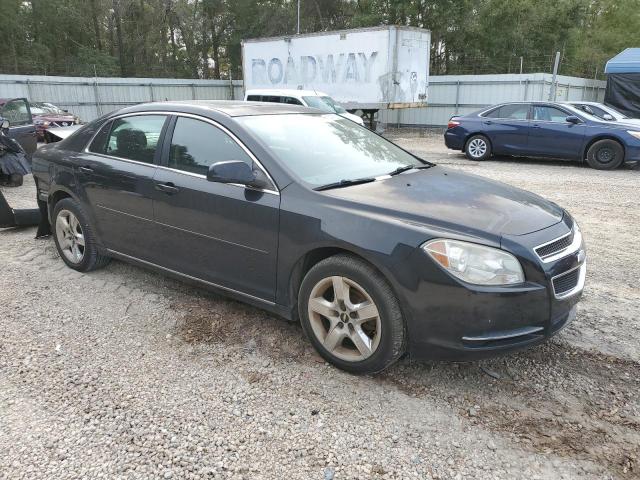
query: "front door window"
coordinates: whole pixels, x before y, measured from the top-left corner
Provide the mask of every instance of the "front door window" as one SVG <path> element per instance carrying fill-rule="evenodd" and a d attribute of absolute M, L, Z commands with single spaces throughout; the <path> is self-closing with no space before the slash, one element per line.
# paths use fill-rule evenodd
<path fill-rule="evenodd" d="M 32 124 L 32 119 L 28 103 L 23 99 L 14 99 L 5 104 L 0 113 L 2 117 L 9 121 L 11 127 Z"/>

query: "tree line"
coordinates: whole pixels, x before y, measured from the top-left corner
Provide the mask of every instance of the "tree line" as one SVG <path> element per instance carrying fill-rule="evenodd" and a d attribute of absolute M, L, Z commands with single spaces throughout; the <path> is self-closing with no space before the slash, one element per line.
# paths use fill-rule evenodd
<path fill-rule="evenodd" d="M 296 34 L 297 0 L 0 0 L 0 73 L 93 76 L 208 78 L 242 78 L 241 39 Z M 640 46 L 640 0 L 301 0 L 301 33 L 393 24 L 427 28 L 432 32 L 431 74 L 460 74 L 546 72 L 551 70 L 556 50 L 562 53 L 561 74 L 591 77 L 601 76 L 605 61 L 628 46 Z"/>

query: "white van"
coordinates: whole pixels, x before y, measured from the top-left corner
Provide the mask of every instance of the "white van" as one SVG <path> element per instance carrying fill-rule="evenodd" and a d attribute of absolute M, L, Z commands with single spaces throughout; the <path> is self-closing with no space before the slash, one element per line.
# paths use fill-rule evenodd
<path fill-rule="evenodd" d="M 331 97 L 324 93 L 311 90 L 283 89 L 254 89 L 246 91 L 244 101 L 251 101 L 281 103 L 306 106 L 318 109 L 328 113 L 335 113 L 364 126 L 364 122 L 362 118 L 354 114 L 349 113 L 342 107 L 335 102 Z"/>

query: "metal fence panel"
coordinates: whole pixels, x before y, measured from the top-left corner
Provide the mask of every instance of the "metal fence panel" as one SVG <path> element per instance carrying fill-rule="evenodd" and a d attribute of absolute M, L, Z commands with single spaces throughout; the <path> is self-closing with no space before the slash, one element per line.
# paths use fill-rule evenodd
<path fill-rule="evenodd" d="M 0 98 L 8 98 L 25 97 L 32 101 L 49 102 L 75 113 L 84 121 L 90 121 L 103 114 L 131 105 L 144 102 L 174 100 L 226 100 L 243 98 L 242 81 L 173 79 L 123 78 L 102 78 L 0 75 Z"/>
<path fill-rule="evenodd" d="M 0 75 L 0 98 L 26 97 L 32 101 L 44 101 L 53 103 L 78 115 L 85 121 L 89 121 L 101 115 L 120 108 L 142 102 L 173 100 L 223 100 L 243 98 L 243 81 L 133 78 L 102 78 Z M 429 79 L 428 107 L 398 110 L 381 110 L 377 119 L 383 123 L 416 126 L 444 126 L 452 115 L 469 113 L 485 106 L 508 101 L 548 100 L 552 87 L 552 77 L 549 73 L 528 74 L 433 76 Z M 606 82 L 560 75 L 557 79 L 556 100 L 589 100 L 602 101 Z"/>
<path fill-rule="evenodd" d="M 427 107 L 401 110 L 380 110 L 378 118 L 379 122 L 392 125 L 419 126 L 444 126 L 451 116 L 467 114 L 484 107 L 502 102 L 548 100 L 552 90 L 552 75 L 543 73 L 523 74 L 436 76 L 430 77 Z M 557 101 L 573 101 L 577 100 L 594 101 L 603 101 L 606 82 L 575 77 L 557 76 L 555 97 Z"/>

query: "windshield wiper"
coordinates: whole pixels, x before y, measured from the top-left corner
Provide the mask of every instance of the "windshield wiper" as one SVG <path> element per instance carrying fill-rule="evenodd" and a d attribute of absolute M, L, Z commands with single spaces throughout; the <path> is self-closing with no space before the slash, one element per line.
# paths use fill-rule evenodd
<path fill-rule="evenodd" d="M 341 188 L 355 185 L 373 182 L 377 179 L 373 177 L 367 177 L 369 178 L 364 178 L 348 180 L 344 179 L 342 180 L 317 187 L 314 188 L 315 191 L 319 191 L 337 188 Z"/>
<path fill-rule="evenodd" d="M 407 165 L 396 168 L 395 170 L 387 174 L 391 176 L 397 175 L 406 171 L 413 169 L 424 169 L 432 167 L 434 165 L 428 164 L 424 164 L 422 165 Z"/>

